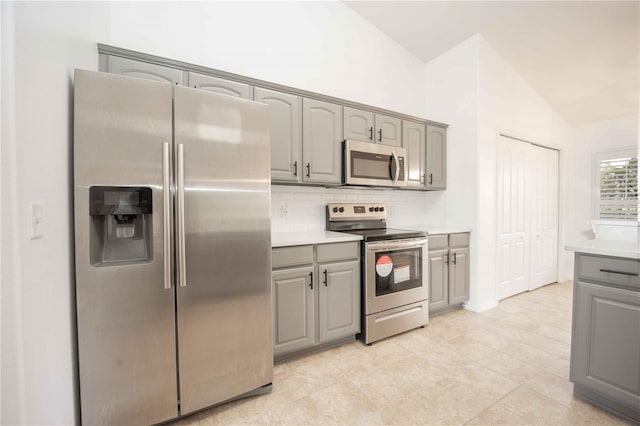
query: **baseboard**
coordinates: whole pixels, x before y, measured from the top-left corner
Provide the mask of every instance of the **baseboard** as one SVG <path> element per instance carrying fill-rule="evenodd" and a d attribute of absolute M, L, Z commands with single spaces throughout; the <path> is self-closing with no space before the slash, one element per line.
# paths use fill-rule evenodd
<path fill-rule="evenodd" d="M 498 306 L 498 301 L 496 300 L 490 300 L 485 302 L 477 304 L 472 303 L 468 302 L 464 304 L 464 309 L 474 312 L 481 312 L 489 310 Z"/>

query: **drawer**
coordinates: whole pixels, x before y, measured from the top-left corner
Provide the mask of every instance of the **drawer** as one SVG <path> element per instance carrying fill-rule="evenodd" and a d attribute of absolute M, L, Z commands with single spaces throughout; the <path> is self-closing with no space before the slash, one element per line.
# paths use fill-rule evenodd
<path fill-rule="evenodd" d="M 428 250 L 432 250 L 445 249 L 448 247 L 448 235 L 444 234 L 445 235 L 438 235 L 428 236 Z"/>
<path fill-rule="evenodd" d="M 292 266 L 312 264 L 313 262 L 313 245 L 306 245 L 304 246 L 295 246 L 275 248 L 272 249 L 272 268 L 288 267 Z"/>
<path fill-rule="evenodd" d="M 459 247 L 468 247 L 470 243 L 470 234 L 468 233 L 461 233 L 457 234 L 450 234 L 449 237 L 449 246 L 450 248 Z"/>
<path fill-rule="evenodd" d="M 582 254 L 576 254 L 576 274 L 578 280 L 589 280 L 626 286 L 640 290 L 640 260 L 631 259 L 613 258 Z"/>
<path fill-rule="evenodd" d="M 359 250 L 360 242 L 348 242 L 346 243 L 339 243 L 321 244 L 317 245 L 317 263 L 357 259 L 359 258 Z"/>

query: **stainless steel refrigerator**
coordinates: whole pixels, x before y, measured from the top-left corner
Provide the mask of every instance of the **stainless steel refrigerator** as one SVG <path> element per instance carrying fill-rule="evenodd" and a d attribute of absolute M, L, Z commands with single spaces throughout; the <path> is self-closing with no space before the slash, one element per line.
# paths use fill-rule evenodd
<path fill-rule="evenodd" d="M 271 304 L 270 185 L 269 119 L 267 105 L 190 88 L 105 73 L 76 70 L 74 101 L 74 173 L 76 288 L 81 419 L 84 424 L 154 424 L 246 394 L 270 391 L 273 369 Z"/>

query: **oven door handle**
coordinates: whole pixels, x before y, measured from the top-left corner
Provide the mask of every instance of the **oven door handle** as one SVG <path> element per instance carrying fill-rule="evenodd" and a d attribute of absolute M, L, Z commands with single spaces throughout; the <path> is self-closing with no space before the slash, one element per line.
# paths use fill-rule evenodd
<path fill-rule="evenodd" d="M 389 251 L 401 249 L 416 248 L 420 248 L 424 246 L 427 242 L 427 238 L 423 238 L 421 239 L 412 239 L 409 241 L 403 242 L 395 241 L 391 243 L 387 241 L 378 243 L 367 243 L 367 250 L 372 251 Z"/>

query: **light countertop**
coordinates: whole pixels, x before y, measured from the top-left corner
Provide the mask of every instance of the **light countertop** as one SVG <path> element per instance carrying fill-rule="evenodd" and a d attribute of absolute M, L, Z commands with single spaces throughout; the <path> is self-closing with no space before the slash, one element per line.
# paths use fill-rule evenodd
<path fill-rule="evenodd" d="M 426 225 L 424 226 L 419 226 L 415 227 L 416 229 L 427 232 L 429 236 L 430 235 L 452 234 L 461 233 L 470 233 L 472 229 L 468 228 L 458 228 L 454 227 L 436 226 Z M 415 228 L 413 227 L 409 227 L 411 229 Z"/>
<path fill-rule="evenodd" d="M 301 245 L 334 243 L 354 241 L 358 241 L 362 240 L 362 236 L 342 232 L 322 231 L 312 231 L 308 232 L 297 232 L 275 233 L 272 234 L 272 247 L 280 247 Z"/>
<path fill-rule="evenodd" d="M 640 249 L 638 243 L 622 241 L 600 240 L 590 240 L 577 243 L 565 245 L 565 250 L 582 253 L 635 259 L 640 259 Z"/>

